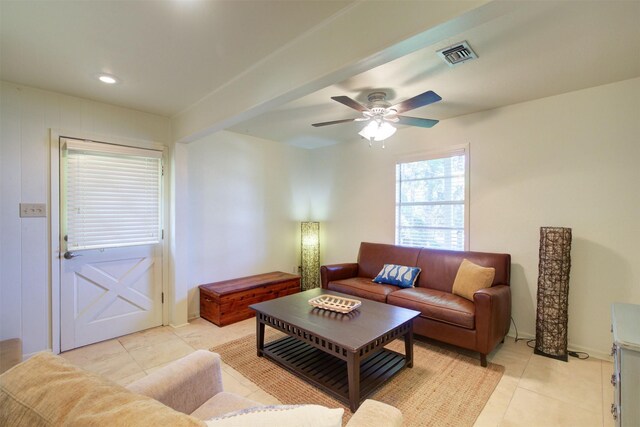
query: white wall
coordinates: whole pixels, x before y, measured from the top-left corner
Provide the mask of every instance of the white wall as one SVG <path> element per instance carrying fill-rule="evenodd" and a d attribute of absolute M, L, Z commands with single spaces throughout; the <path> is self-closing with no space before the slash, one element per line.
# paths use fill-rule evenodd
<path fill-rule="evenodd" d="M 309 210 L 308 169 L 309 151 L 271 141 L 224 131 L 186 145 L 188 152 L 188 234 L 189 314 L 190 319 L 199 315 L 199 300 L 198 285 L 223 280 L 278 270 L 293 273 L 298 265 L 300 221 L 307 220 Z"/>
<path fill-rule="evenodd" d="M 640 156 L 640 79 L 634 79 L 444 121 L 431 129 L 401 128 L 382 150 L 358 141 L 310 151 L 225 131 L 175 149 L 181 153 L 178 171 L 181 180 L 175 196 L 182 218 L 174 224 L 178 247 L 188 249 L 174 269 L 187 283 L 179 286 L 189 290 L 188 315 L 198 316 L 197 284 L 274 270 L 293 271 L 299 259 L 299 221 L 321 220 L 323 263 L 354 261 L 360 241 L 394 242 L 394 168 L 396 157 L 470 142 L 471 222 L 470 249 L 512 253 L 513 314 L 521 333 L 534 335 L 539 226 L 572 226 L 574 235 L 569 314 L 569 345 L 603 356 L 609 349 L 609 304 L 614 301 L 640 302 L 640 223 L 640 196 L 635 186 L 640 180 L 640 169 L 636 164 Z M 0 87 L 0 338 L 23 337 L 25 355 L 49 347 L 50 309 L 48 266 L 48 218 L 19 219 L 19 202 L 47 202 L 49 185 L 49 127 L 169 143 L 170 124 L 167 118 L 3 82 Z"/>
<path fill-rule="evenodd" d="M 609 317 L 610 305 L 613 301 L 640 302 L 640 192 L 636 187 L 640 181 L 640 78 L 629 80 L 443 121 L 431 129 L 408 128 L 399 130 L 388 142 L 386 149 L 371 148 L 362 140 L 313 151 L 316 184 L 311 213 L 324 222 L 323 263 L 355 261 L 360 241 L 394 243 L 394 165 L 397 158 L 408 153 L 425 152 L 470 142 L 470 249 L 480 251 L 506 252 L 512 255 L 513 316 L 521 334 L 534 336 L 537 281 L 539 226 L 564 226 L 573 228 L 572 263 L 569 302 L 569 348 L 582 349 L 604 358 L 610 347 Z"/>
<path fill-rule="evenodd" d="M 20 202 L 37 203 L 47 203 L 50 183 L 49 129 L 52 128 L 158 142 L 169 145 L 171 132 L 169 119 L 120 107 L 2 82 L 0 86 L 0 198 L 1 202 L 0 221 L 0 339 L 19 337 L 23 339 L 23 353 L 28 354 L 51 347 L 50 336 L 50 321 L 49 240 L 48 234 L 49 218 L 20 218 L 18 208 Z"/>

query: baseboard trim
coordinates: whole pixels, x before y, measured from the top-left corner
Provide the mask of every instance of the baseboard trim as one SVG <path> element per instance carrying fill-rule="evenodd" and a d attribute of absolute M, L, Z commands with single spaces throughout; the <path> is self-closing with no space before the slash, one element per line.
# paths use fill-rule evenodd
<path fill-rule="evenodd" d="M 175 329 L 184 327 L 189 325 L 188 321 L 187 323 L 182 324 L 178 325 L 175 325 L 171 323 L 170 322 L 169 326 Z"/>
<path fill-rule="evenodd" d="M 602 351 L 587 347 L 580 346 L 569 343 L 568 347 L 569 351 L 584 352 L 588 353 L 590 357 L 592 357 L 600 360 L 607 361 L 613 363 L 613 359 L 611 355 Z"/>
<path fill-rule="evenodd" d="M 589 354 L 589 356 L 597 359 L 606 361 L 613 362 L 613 359 L 611 355 L 596 349 L 577 345 L 573 344 L 570 341 L 568 344 L 568 351 L 584 352 Z M 535 339 L 535 335 L 525 332 L 518 331 L 518 339 L 520 340 L 524 339 L 527 340 L 531 339 Z M 515 334 L 510 330 L 507 336 L 515 339 Z"/>

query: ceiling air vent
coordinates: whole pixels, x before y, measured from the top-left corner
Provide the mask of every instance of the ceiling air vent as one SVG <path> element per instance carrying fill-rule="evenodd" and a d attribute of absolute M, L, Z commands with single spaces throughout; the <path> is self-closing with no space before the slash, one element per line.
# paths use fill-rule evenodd
<path fill-rule="evenodd" d="M 451 67 L 472 59 L 479 58 L 473 50 L 472 50 L 467 41 L 462 42 L 454 45 L 441 50 L 437 51 L 437 54 Z"/>

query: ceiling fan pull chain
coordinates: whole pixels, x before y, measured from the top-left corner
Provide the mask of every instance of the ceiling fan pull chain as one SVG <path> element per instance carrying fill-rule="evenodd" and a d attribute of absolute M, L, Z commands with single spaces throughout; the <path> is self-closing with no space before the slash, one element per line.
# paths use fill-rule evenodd
<path fill-rule="evenodd" d="M 374 137 L 371 137 L 369 140 L 369 146 L 371 149 L 372 145 L 373 141 L 374 141 Z"/>

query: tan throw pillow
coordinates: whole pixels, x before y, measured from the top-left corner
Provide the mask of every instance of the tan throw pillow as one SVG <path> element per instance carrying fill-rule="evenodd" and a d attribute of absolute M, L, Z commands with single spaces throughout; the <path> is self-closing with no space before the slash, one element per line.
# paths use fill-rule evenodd
<path fill-rule="evenodd" d="M 477 290 L 490 287 L 492 285 L 495 275 L 495 268 L 483 267 L 464 259 L 459 268 L 452 289 L 452 293 L 473 301 L 473 295 Z"/>

